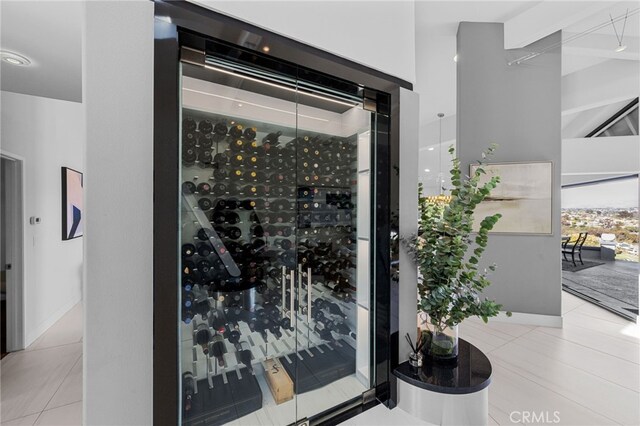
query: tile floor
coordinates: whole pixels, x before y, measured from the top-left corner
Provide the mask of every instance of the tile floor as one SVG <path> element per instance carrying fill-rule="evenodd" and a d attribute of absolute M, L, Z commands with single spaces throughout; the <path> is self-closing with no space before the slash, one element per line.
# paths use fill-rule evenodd
<path fill-rule="evenodd" d="M 547 413 L 552 422 L 557 411 L 560 425 L 640 425 L 640 327 L 563 291 L 564 329 L 519 325 L 496 321 L 485 324 L 475 319 L 467 320 L 460 328 L 460 335 L 487 353 L 494 368 L 492 384 L 489 389 L 490 414 L 489 425 L 507 425 L 518 419 L 510 414 L 515 411 Z M 82 306 L 77 305 L 25 351 L 11 354 L 1 361 L 1 425 L 80 425 L 82 417 Z M 346 423 L 355 425 L 394 425 L 424 424 L 385 408 L 386 413 L 363 412 L 373 423 L 360 416 Z"/>
<path fill-rule="evenodd" d="M 0 382 L 1 388 L 0 411 L 0 420 L 2 425 L 42 425 L 46 426 L 63 425 L 67 426 L 82 425 L 82 354 L 83 318 L 82 305 L 78 304 L 74 307 L 25 350 L 9 354 L 1 361 Z"/>
<path fill-rule="evenodd" d="M 495 321 L 485 324 L 479 319 L 466 320 L 460 327 L 460 336 L 483 350 L 491 360 L 493 368 L 492 383 L 489 388 L 489 425 L 513 425 L 522 419 L 520 411 L 544 416 L 541 421 L 519 423 L 587 426 L 616 425 L 640 425 L 640 326 L 563 291 L 563 307 L 564 325 L 562 329 L 520 325 Z M 388 410 L 382 406 L 378 406 L 344 423 L 355 426 L 425 425 L 426 424 L 397 409 Z M 555 422 L 554 411 L 559 416 L 559 422 Z"/>

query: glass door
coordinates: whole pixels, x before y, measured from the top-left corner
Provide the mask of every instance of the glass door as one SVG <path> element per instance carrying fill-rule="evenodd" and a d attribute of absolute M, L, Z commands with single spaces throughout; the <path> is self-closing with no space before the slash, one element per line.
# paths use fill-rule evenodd
<path fill-rule="evenodd" d="M 339 404 L 360 396 L 372 386 L 369 380 L 369 286 L 368 277 L 369 259 L 368 231 L 369 199 L 368 183 L 369 157 L 371 138 L 371 112 L 364 111 L 360 103 L 347 97 L 339 97 L 299 81 L 298 99 L 297 146 L 297 302 L 296 317 L 297 353 L 292 357 L 298 420 L 310 418 Z M 358 234 L 362 237 L 364 244 L 358 245 Z M 362 176 L 358 168 L 359 163 L 364 167 Z"/>
<path fill-rule="evenodd" d="M 263 58 L 258 65 L 243 63 L 243 56 L 227 54 L 207 55 L 202 65 L 181 63 L 180 216 L 179 329 L 182 425 L 215 425 L 239 421 L 243 424 L 290 424 L 311 417 L 358 396 L 372 387 L 371 369 L 370 258 L 370 152 L 374 114 L 364 110 L 357 95 L 331 91 L 315 82 L 312 74 L 298 79 L 298 67 Z"/>

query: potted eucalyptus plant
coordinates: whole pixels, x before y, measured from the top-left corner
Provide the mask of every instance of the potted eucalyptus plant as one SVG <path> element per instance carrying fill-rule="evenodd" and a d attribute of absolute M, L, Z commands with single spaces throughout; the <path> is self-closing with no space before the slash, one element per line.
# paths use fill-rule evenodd
<path fill-rule="evenodd" d="M 417 305 L 421 318 L 428 328 L 422 334 L 424 353 L 429 357 L 439 360 L 456 359 L 458 351 L 457 325 L 467 318 L 477 316 L 486 321 L 498 314 L 502 305 L 481 296 L 482 291 L 490 285 L 488 273 L 495 270 L 495 264 L 480 270 L 479 263 L 488 242 L 488 234 L 501 217 L 499 213 L 485 217 L 479 224 L 479 229 L 474 232 L 473 225 L 474 210 L 500 182 L 498 175 L 483 181 L 485 160 L 495 152 L 496 146 L 492 145 L 482 155 L 482 159 L 472 176 L 464 176 L 460 169 L 460 161 L 455 155 L 453 146 L 448 151 L 453 156 L 451 172 L 451 198 L 449 202 L 433 202 L 422 196 L 422 185 L 419 186 L 419 225 L 417 234 L 405 242 L 419 269 L 418 296 Z"/>

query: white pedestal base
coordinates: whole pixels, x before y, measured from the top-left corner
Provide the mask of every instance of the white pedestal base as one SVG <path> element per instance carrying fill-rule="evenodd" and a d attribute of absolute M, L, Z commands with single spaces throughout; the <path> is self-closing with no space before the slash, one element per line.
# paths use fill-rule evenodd
<path fill-rule="evenodd" d="M 399 379 L 397 383 L 398 387 L 398 408 L 399 408 L 417 418 L 436 425 L 475 426 L 486 426 L 488 422 L 488 387 L 474 393 L 462 394 L 451 394 L 439 393 L 419 388 Z"/>

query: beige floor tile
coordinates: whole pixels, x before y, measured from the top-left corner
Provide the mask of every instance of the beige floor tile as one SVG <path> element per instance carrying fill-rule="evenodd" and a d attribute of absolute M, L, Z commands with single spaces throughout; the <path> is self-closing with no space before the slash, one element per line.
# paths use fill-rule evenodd
<path fill-rule="evenodd" d="M 74 366 L 67 376 L 66 376 L 61 385 L 52 398 L 45 409 L 47 410 L 76 402 L 81 401 L 83 396 L 83 385 L 82 362 L 82 355 L 80 355 Z"/>
<path fill-rule="evenodd" d="M 613 322 L 603 319 L 587 315 L 577 310 L 575 310 L 564 316 L 564 328 L 576 327 L 580 327 L 606 334 L 606 335 L 639 345 L 640 345 L 640 325 L 631 322 L 621 323 Z"/>
<path fill-rule="evenodd" d="M 640 346 L 634 343 L 613 336 L 604 332 L 600 332 L 586 328 L 584 324 L 581 327 L 571 323 L 566 323 L 562 329 L 539 327 L 537 330 L 572 342 L 637 364 L 640 364 Z"/>
<path fill-rule="evenodd" d="M 489 388 L 490 413 L 500 425 L 516 424 L 512 420 L 518 421 L 519 413 L 525 412 L 543 414 L 553 420 L 554 411 L 557 411 L 560 418 L 559 425 L 599 426 L 614 425 L 614 421 L 599 414 L 587 407 L 583 406 L 536 383 L 521 376 L 505 366 L 499 359 L 491 357 L 493 366 L 492 383 Z"/>
<path fill-rule="evenodd" d="M 640 365 L 586 347 L 542 332 L 537 329 L 513 342 L 527 348 L 534 353 L 545 355 L 557 361 L 570 365 L 583 371 L 629 389 L 635 392 L 640 392 Z"/>
<path fill-rule="evenodd" d="M 555 393 L 561 395 L 565 398 L 583 406 L 587 407 L 600 414 L 621 424 L 640 425 L 640 407 L 638 403 L 639 397 L 638 393 L 596 376 L 587 371 L 576 368 L 569 364 L 558 361 L 549 356 L 521 345 L 515 341 L 493 351 L 490 355 L 492 361 L 497 361 L 506 368 L 516 371 L 522 376 Z"/>
<path fill-rule="evenodd" d="M 10 420 L 40 412 L 44 409 L 80 356 L 82 349 L 81 343 L 67 345 L 34 351 L 24 351 L 12 354 L 14 356 L 3 358 L 0 379 L 2 384 L 1 397 L 2 420 Z"/>
<path fill-rule="evenodd" d="M 82 426 L 82 402 L 77 402 L 75 403 L 59 407 L 44 411 L 42 413 L 34 425 L 43 426 Z"/>
<path fill-rule="evenodd" d="M 25 350 L 29 351 L 36 350 L 74 343 L 80 342 L 83 335 L 83 307 L 81 302 L 72 308 Z"/>
<path fill-rule="evenodd" d="M 507 321 L 491 320 L 490 318 L 488 323 L 484 323 L 481 319 L 475 317 L 465 320 L 464 324 L 468 324 L 476 328 L 481 329 L 505 340 L 509 341 L 521 336 L 537 327 L 528 325 L 516 324 Z"/>
<path fill-rule="evenodd" d="M 464 322 L 459 325 L 459 337 L 463 338 L 484 352 L 489 352 L 509 342 L 511 338 L 507 339 L 496 335 L 496 333 L 488 329 L 484 329 L 466 322 Z"/>
<path fill-rule="evenodd" d="M 584 304 L 588 302 L 573 295 L 564 291 L 562 293 L 562 313 L 564 314 L 571 311 Z"/>
<path fill-rule="evenodd" d="M 597 318 L 616 323 L 626 324 L 630 322 L 618 315 L 612 313 L 591 303 L 585 302 L 578 307 L 572 312 L 578 312 Z"/>
<path fill-rule="evenodd" d="M 33 426 L 40 414 L 41 413 L 38 413 L 27 416 L 16 419 L 7 421 L 2 421 L 1 425 L 4 426 Z"/>

